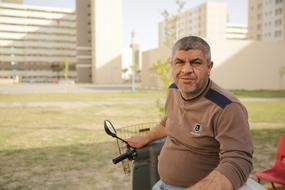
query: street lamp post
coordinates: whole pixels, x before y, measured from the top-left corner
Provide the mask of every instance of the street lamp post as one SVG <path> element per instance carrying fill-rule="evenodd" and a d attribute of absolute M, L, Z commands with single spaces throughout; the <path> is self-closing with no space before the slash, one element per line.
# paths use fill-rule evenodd
<path fill-rule="evenodd" d="M 19 81 L 19 79 L 17 73 L 16 65 L 15 56 L 14 48 L 12 45 L 11 50 L 11 61 L 12 73 L 13 83 L 18 83 Z"/>
<path fill-rule="evenodd" d="M 132 63 L 131 67 L 132 75 L 131 73 L 132 78 L 131 80 L 132 92 L 135 92 L 135 80 L 136 68 L 135 64 L 136 66 L 135 59 L 135 45 L 134 43 L 135 33 L 133 30 L 131 33 L 131 42 L 130 46 L 132 53 Z"/>

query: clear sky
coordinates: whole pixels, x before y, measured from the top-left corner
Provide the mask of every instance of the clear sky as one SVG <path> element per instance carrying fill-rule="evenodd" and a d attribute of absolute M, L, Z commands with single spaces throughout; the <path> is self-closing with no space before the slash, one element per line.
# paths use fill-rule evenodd
<path fill-rule="evenodd" d="M 161 12 L 164 10 L 168 10 L 170 12 L 175 13 L 176 6 L 175 4 L 175 0 L 122 0 L 123 4 L 123 46 L 128 48 L 130 41 L 131 32 L 133 29 L 136 33 L 136 40 L 140 45 L 141 49 L 144 50 L 157 47 L 158 43 L 158 22 L 162 20 Z M 222 2 L 226 2 L 228 6 L 229 12 L 229 22 L 239 24 L 247 24 L 247 6 L 248 0 L 210 0 L 213 1 Z M 43 6 L 57 7 L 66 8 L 75 8 L 75 0 L 24 0 L 24 4 Z M 192 8 L 206 1 L 207 0 L 185 0 L 186 4 L 184 10 Z"/>

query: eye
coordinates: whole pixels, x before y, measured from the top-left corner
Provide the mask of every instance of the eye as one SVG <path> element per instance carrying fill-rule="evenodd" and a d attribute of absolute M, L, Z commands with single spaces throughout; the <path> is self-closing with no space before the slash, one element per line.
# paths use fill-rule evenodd
<path fill-rule="evenodd" d="M 184 64 L 185 62 L 185 61 L 180 59 L 176 59 L 174 63 L 177 64 Z"/>
<path fill-rule="evenodd" d="M 192 64 L 196 65 L 200 65 L 202 63 L 200 61 L 196 61 L 193 63 Z"/>
<path fill-rule="evenodd" d="M 201 60 L 197 59 L 190 61 L 190 64 L 193 66 L 198 66 L 202 64 Z"/>

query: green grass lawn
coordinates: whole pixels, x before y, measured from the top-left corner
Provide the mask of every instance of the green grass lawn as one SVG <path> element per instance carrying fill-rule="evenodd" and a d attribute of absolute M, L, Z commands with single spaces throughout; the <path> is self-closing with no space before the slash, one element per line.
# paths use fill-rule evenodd
<path fill-rule="evenodd" d="M 249 90 L 232 90 L 232 92 L 236 95 L 240 97 L 256 97 L 271 98 L 273 97 L 278 98 L 276 97 L 284 98 L 285 96 L 285 90 Z"/>
<path fill-rule="evenodd" d="M 106 93 L 54 94 L 0 94 L 0 124 L 0 189 L 50 189 L 54 190 L 69 189 L 99 190 L 104 189 L 130 189 L 130 177 L 124 175 L 121 165 L 113 165 L 111 159 L 118 155 L 115 141 L 103 132 L 103 120 L 110 119 L 117 128 L 147 122 L 159 121 L 160 117 L 156 105 L 157 99 L 164 100 L 165 93 L 157 91 L 140 91 L 135 93 L 127 92 Z M 285 130 L 285 99 L 281 98 L 273 99 L 249 99 L 243 94 L 242 100 L 248 109 L 252 135 L 255 147 L 254 162 L 254 170 L 252 174 L 259 169 L 271 166 L 274 160 L 278 138 Z"/>

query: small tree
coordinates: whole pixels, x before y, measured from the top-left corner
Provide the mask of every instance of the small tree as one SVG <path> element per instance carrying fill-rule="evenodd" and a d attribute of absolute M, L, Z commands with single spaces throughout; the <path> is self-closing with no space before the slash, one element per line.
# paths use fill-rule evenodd
<path fill-rule="evenodd" d="M 280 89 L 283 89 L 283 78 L 285 74 L 285 67 L 283 66 L 282 65 L 279 69 L 280 84 Z"/>
<path fill-rule="evenodd" d="M 69 65 L 70 63 L 68 59 L 65 59 L 64 62 L 64 78 L 67 79 L 68 79 L 69 75 Z"/>
<path fill-rule="evenodd" d="M 164 23 L 165 21 L 164 29 L 165 39 L 164 44 L 167 48 L 171 48 L 174 44 L 177 38 L 177 24 L 179 20 L 179 15 L 181 12 L 185 4 L 185 0 L 176 0 L 177 9 L 175 14 L 171 14 L 169 11 L 165 10 L 161 13 L 164 18 Z M 171 73 L 170 75 L 171 67 L 171 57 L 169 57 L 164 60 L 158 60 L 153 63 L 154 68 L 156 72 L 162 81 L 163 83 L 163 88 L 165 91 L 168 87 L 171 81 Z M 159 111 L 160 116 L 164 115 L 164 106 L 162 102 L 158 99 L 156 103 L 156 105 Z"/>
<path fill-rule="evenodd" d="M 182 0 L 176 0 L 176 7 L 177 5 L 176 13 L 172 14 L 169 11 L 165 10 L 162 13 L 163 18 L 164 16 L 164 23 L 165 21 L 164 30 L 165 38 L 164 45 L 167 47 L 171 48 L 176 40 L 177 38 L 177 24 L 179 20 L 179 15 L 183 9 L 185 5 L 186 2 Z"/>
<path fill-rule="evenodd" d="M 163 88 L 166 89 L 170 83 L 171 81 L 170 73 L 171 67 L 170 63 L 171 63 L 170 57 L 169 57 L 165 60 L 160 60 L 160 59 L 153 63 L 154 68 L 156 72 L 159 76 L 163 83 Z"/>

